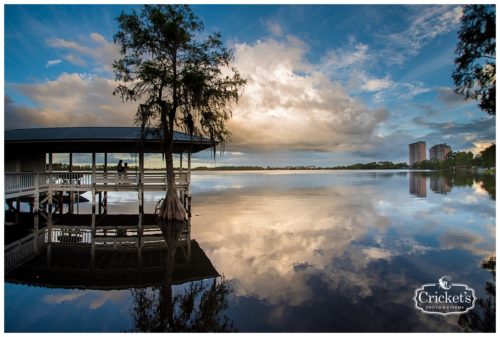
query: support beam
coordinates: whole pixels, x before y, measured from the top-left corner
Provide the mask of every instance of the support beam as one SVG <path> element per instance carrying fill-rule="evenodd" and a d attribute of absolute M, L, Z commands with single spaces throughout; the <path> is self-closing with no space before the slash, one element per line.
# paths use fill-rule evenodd
<path fill-rule="evenodd" d="M 139 155 L 139 175 L 138 188 L 139 208 L 138 234 L 142 234 L 143 221 L 144 207 L 144 187 L 143 183 L 144 177 L 144 152 L 140 150 Z"/>
<path fill-rule="evenodd" d="M 51 151 L 48 155 L 49 165 L 48 169 L 49 173 L 52 173 L 53 169 L 53 154 Z"/>
<path fill-rule="evenodd" d="M 20 214 L 20 199 L 18 196 L 16 199 L 16 203 L 15 218 L 15 222 L 16 224 L 19 223 L 20 219 L 19 220 Z"/>
<path fill-rule="evenodd" d="M 34 246 L 35 252 L 38 252 L 38 245 L 39 225 L 39 205 L 40 191 L 39 187 L 40 177 L 38 172 L 35 176 L 35 186 L 34 207 Z"/>
<path fill-rule="evenodd" d="M 94 151 L 92 154 L 92 184 L 95 184 L 96 178 L 96 154 Z"/>
<path fill-rule="evenodd" d="M 53 201 L 52 194 L 52 183 L 49 184 L 48 195 L 48 212 L 51 219 L 52 216 L 52 205 Z M 49 163 L 48 170 L 50 174 L 49 178 L 49 182 L 52 182 L 53 180 L 52 176 L 53 168 L 53 154 L 51 151 L 48 155 L 48 159 Z"/>
<path fill-rule="evenodd" d="M 188 199 L 188 203 L 187 207 L 189 218 L 191 215 L 191 152 L 188 152 L 188 169 L 187 182 L 188 186 L 187 189 Z"/>
<path fill-rule="evenodd" d="M 61 216 L 63 213 L 64 204 L 63 199 L 64 195 L 63 191 L 60 191 L 59 194 L 59 209 Z"/>
<path fill-rule="evenodd" d="M 95 184 L 92 184 L 92 216 L 91 225 L 92 235 L 95 235 L 96 214 L 96 189 Z"/>
<path fill-rule="evenodd" d="M 68 193 L 69 201 L 69 205 L 68 203 L 69 209 L 69 214 L 73 214 L 74 198 L 74 194 L 72 190 L 71 189 Z M 71 151 L 69 154 L 69 172 L 73 172 L 73 154 Z"/>
<path fill-rule="evenodd" d="M 104 200 L 103 209 L 104 207 L 103 213 L 106 214 L 107 214 L 107 191 L 108 190 L 104 191 Z M 107 173 L 108 154 L 106 151 L 104 154 L 104 172 Z M 104 176 L 107 177 L 107 175 Z M 104 184 L 107 185 L 107 183 Z"/>
<path fill-rule="evenodd" d="M 95 236 L 96 215 L 96 154 L 94 151 L 92 154 L 92 176 L 91 180 L 92 186 L 92 220 L 91 224 L 92 236 Z"/>

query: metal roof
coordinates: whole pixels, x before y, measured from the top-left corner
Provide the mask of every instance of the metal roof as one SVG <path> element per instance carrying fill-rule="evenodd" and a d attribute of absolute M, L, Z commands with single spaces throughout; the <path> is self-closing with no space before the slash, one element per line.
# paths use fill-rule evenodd
<path fill-rule="evenodd" d="M 56 128 L 41 128 L 19 129 L 9 130 L 5 131 L 5 140 L 6 146 L 19 144 L 44 146 L 46 151 L 60 152 L 74 151 L 72 152 L 97 150 L 98 152 L 109 151 L 107 152 L 120 151 L 136 151 L 139 147 L 141 136 L 141 127 L 58 127 Z M 208 139 L 176 131 L 174 133 L 174 152 L 184 152 L 188 151 L 195 152 L 211 147 L 212 143 Z M 144 140 L 145 152 L 159 152 L 161 147 L 161 132 L 159 129 L 147 128 Z"/>

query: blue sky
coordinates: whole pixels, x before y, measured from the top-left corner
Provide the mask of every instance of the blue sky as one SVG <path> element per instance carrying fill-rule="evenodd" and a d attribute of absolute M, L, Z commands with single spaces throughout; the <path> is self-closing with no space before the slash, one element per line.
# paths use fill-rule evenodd
<path fill-rule="evenodd" d="M 428 6 L 414 5 L 193 5 L 192 9 L 204 23 L 206 32 L 220 32 L 226 45 L 235 51 L 235 64 L 248 81 L 240 102 L 233 110 L 233 118 L 229 124 L 233 136 L 222 158 L 217 158 L 217 165 L 268 165 L 272 166 L 305 165 L 325 166 L 383 160 L 408 161 L 407 143 L 425 139 L 428 147 L 445 142 L 455 150 L 480 150 L 495 140 L 495 121 L 478 109 L 475 102 L 465 102 L 454 94 L 451 76 L 461 12 L 461 6 L 445 5 Z M 118 55 L 111 38 L 117 30 L 116 18 L 122 10 L 130 11 L 135 6 L 85 5 L 5 5 L 5 128 L 56 126 L 127 126 L 132 124 L 135 107 L 113 96 L 114 83 L 111 63 Z M 210 152 L 195 155 L 197 164 L 211 163 Z"/>

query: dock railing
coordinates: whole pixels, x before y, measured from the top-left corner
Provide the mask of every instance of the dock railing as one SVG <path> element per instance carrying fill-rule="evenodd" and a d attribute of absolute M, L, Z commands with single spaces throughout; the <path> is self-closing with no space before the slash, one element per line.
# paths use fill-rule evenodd
<path fill-rule="evenodd" d="M 47 233 L 46 229 L 38 231 L 38 234 L 33 233 L 17 241 L 5 246 L 4 253 L 5 273 L 12 269 L 24 262 L 27 261 L 37 254 L 39 250 L 45 245 L 47 238 Z"/>
<path fill-rule="evenodd" d="M 138 187 L 141 180 L 140 173 L 136 172 L 125 173 L 109 172 L 96 172 L 94 176 L 92 172 L 86 171 L 68 172 L 59 171 L 51 173 L 41 172 L 25 172 L 21 173 L 5 172 L 5 184 L 4 191 L 6 199 L 21 196 L 34 194 L 38 189 L 38 192 L 46 192 L 50 189 L 53 191 L 91 191 L 94 184 L 99 190 L 122 190 L 126 189 L 133 190 Z M 165 190 L 167 183 L 167 176 L 165 171 L 150 171 L 142 173 L 142 184 L 145 191 L 150 190 Z M 185 171 L 175 171 L 176 185 L 179 188 L 189 189 L 189 172 Z"/>

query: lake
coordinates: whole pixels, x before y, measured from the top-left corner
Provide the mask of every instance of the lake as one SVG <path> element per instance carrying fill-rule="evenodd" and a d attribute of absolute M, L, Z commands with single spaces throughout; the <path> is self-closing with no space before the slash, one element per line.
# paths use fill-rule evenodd
<path fill-rule="evenodd" d="M 413 299 L 416 289 L 423 284 L 435 282 L 444 275 L 451 276 L 452 282 L 463 283 L 474 289 L 477 298 L 487 299 L 491 295 L 485 289 L 487 282 L 493 281 L 492 273 L 481 264 L 495 254 L 495 179 L 491 176 L 456 175 L 448 176 L 427 172 L 389 171 L 257 171 L 253 172 L 192 172 L 192 219 L 187 241 L 192 242 L 193 263 L 202 265 L 203 271 L 174 268 L 168 286 L 140 287 L 145 277 L 154 276 L 145 270 L 127 286 L 123 278 L 95 280 L 62 280 L 63 276 L 46 275 L 39 265 L 27 276 L 20 271 L 5 282 L 5 332 L 113 332 L 148 330 L 168 303 L 181 311 L 183 301 L 192 296 L 199 310 L 195 312 L 196 330 L 212 329 L 260 332 L 419 331 L 461 331 L 465 329 L 485 329 L 479 320 L 489 314 L 487 308 L 476 305 L 474 312 L 480 316 L 453 315 L 443 316 L 426 314 L 416 309 Z M 135 193 L 109 193 L 109 214 L 135 214 L 138 203 Z M 152 213 L 161 193 L 148 193 L 144 212 Z M 186 319 L 179 314 L 175 323 L 179 330 L 186 329 Z M 36 286 L 25 280 L 38 277 L 46 283 Z M 81 203 L 80 213 L 88 213 L 91 205 Z M 118 265 L 127 265 L 127 255 L 121 255 Z M 100 281 L 100 287 L 85 287 Z M 214 277 L 214 269 L 220 276 Z"/>

